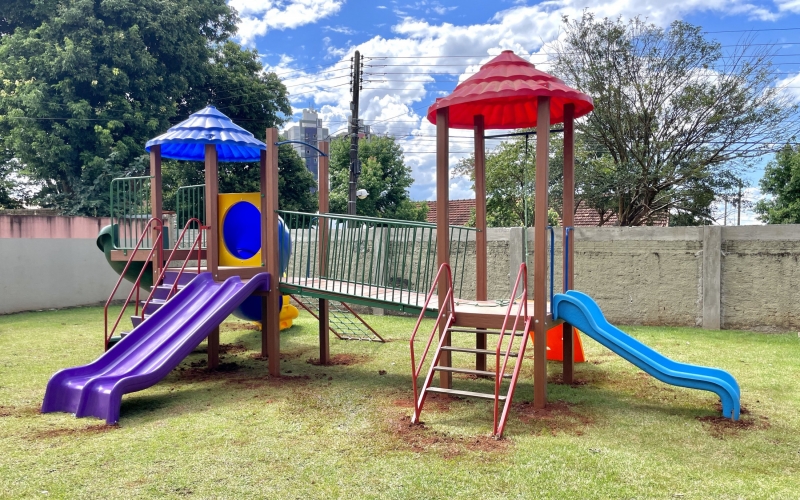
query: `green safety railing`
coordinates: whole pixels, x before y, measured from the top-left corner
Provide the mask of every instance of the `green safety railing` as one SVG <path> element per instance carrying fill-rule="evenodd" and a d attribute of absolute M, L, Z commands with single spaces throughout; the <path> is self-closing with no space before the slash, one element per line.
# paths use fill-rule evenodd
<path fill-rule="evenodd" d="M 278 211 L 289 229 L 293 248 L 288 261 L 288 268 L 280 283 L 295 286 L 308 291 L 316 291 L 320 297 L 325 292 L 351 296 L 357 304 L 380 302 L 401 310 L 422 308 L 437 271 L 436 225 L 428 223 L 336 214 L 316 214 L 288 211 Z M 452 267 L 455 297 L 459 297 L 463 288 L 470 235 L 477 229 L 463 226 L 450 226 L 450 263 Z M 325 255 L 320 268 L 320 251 Z M 319 237 L 324 237 L 324 246 L 319 244 Z"/>
<path fill-rule="evenodd" d="M 153 177 L 147 176 L 141 177 L 129 177 L 113 179 L 110 186 L 110 212 L 111 222 L 114 229 L 114 249 L 133 249 L 151 217 L 150 192 L 150 182 Z M 147 235 L 140 244 L 140 248 L 147 249 L 152 248 L 152 236 Z"/>
<path fill-rule="evenodd" d="M 174 229 L 177 235 L 177 228 L 185 227 L 187 223 L 193 219 L 199 220 L 203 226 L 206 222 L 205 203 L 205 185 L 200 184 L 198 185 L 184 186 L 179 188 L 175 194 L 175 204 L 176 220 Z M 188 228 L 188 238 L 180 242 L 180 249 L 189 248 L 200 230 L 199 225 L 194 221 Z M 202 248 L 206 248 L 205 240 L 202 244 Z"/>

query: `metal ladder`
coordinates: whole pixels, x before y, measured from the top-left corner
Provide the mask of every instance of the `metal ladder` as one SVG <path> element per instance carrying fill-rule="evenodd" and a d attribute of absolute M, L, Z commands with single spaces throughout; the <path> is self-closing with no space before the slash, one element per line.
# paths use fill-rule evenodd
<path fill-rule="evenodd" d="M 491 330 L 460 326 L 454 326 L 456 318 L 451 285 L 446 295 L 445 307 L 440 306 L 440 313 L 434 326 L 419 364 L 415 364 L 413 342 L 424 314 L 420 316 L 411 338 L 412 364 L 412 371 L 415 407 L 411 422 L 417 424 L 427 396 L 432 393 L 446 394 L 458 397 L 472 397 L 493 400 L 493 436 L 498 438 L 502 436 L 519 375 L 527 344 L 532 323 L 532 317 L 528 315 L 527 304 L 527 276 L 526 267 L 523 263 L 520 268 L 501 330 Z M 480 392 L 431 386 L 435 373 L 463 374 L 494 381 L 492 391 Z M 495 356 L 494 370 L 481 370 L 455 367 L 442 364 L 443 353 L 455 352 L 478 355 Z M 478 334 L 489 334 L 497 337 L 495 349 L 481 349 L 451 345 L 453 334 L 472 339 Z M 440 339 L 421 390 L 417 392 L 417 380 L 428 352 L 438 328 L 443 321 L 443 334 Z M 449 267 L 445 264 L 440 268 L 439 275 L 444 271 L 449 280 Z M 517 304 L 514 300 L 521 284 L 521 298 Z M 433 295 L 436 285 L 429 292 L 428 300 Z M 513 357 L 514 363 L 510 370 L 508 364 Z M 471 345 L 476 343 L 472 340 Z"/>

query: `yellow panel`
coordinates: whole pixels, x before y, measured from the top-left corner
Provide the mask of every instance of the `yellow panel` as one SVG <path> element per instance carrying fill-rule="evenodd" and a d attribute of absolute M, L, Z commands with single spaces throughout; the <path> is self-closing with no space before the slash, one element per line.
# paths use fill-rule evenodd
<path fill-rule="evenodd" d="M 234 205 L 240 202 L 247 202 L 253 205 L 260 212 L 260 193 L 227 193 L 218 195 L 218 202 L 219 218 L 217 222 L 218 226 L 219 266 L 249 266 L 258 267 L 262 265 L 261 254 L 261 250 L 252 257 L 248 259 L 240 259 L 229 251 L 224 241 L 223 228 L 223 224 L 230 208 Z"/>

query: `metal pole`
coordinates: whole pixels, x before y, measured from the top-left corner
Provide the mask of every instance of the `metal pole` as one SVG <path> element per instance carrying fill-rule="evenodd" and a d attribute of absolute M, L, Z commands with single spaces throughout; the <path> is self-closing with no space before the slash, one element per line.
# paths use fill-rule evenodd
<path fill-rule="evenodd" d="M 356 215 L 356 197 L 357 183 L 360 172 L 360 167 L 358 158 L 359 108 L 360 74 L 361 76 L 361 59 L 359 51 L 355 51 L 352 78 L 352 91 L 353 99 L 351 103 L 351 120 L 350 135 L 351 139 L 350 154 L 350 174 L 349 178 L 348 215 Z"/>

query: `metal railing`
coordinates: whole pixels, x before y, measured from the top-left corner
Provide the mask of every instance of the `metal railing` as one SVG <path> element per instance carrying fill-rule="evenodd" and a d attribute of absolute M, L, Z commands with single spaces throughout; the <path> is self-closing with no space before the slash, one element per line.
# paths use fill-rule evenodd
<path fill-rule="evenodd" d="M 188 243 L 192 242 L 199 231 L 201 226 L 205 226 L 205 184 L 185 186 L 179 188 L 175 194 L 176 229 L 182 227 L 186 226 L 188 221 L 197 220 L 188 229 L 190 237 Z M 182 243 L 181 249 L 185 249 L 187 243 Z"/>
<path fill-rule="evenodd" d="M 155 218 L 151 218 L 146 221 L 143 229 L 123 270 L 104 307 L 104 349 L 108 351 L 108 346 L 109 342 L 121 320 L 134 293 L 136 294 L 135 304 L 136 303 L 135 315 L 138 315 L 139 299 L 139 291 L 142 278 L 148 269 L 147 263 L 151 261 L 153 265 L 152 270 L 154 277 L 159 276 L 161 272 L 159 260 L 156 254 L 156 249 L 162 244 L 163 234 L 163 222 Z M 142 245 L 144 240 L 149 237 L 153 243 L 134 284 L 126 299 L 114 324 L 109 333 L 108 320 L 108 309 L 115 295 L 131 264 L 135 260 L 138 249 L 145 249 Z M 151 236 L 151 233 L 156 233 L 155 237 Z"/>
<path fill-rule="evenodd" d="M 409 341 L 412 376 L 412 388 L 414 396 L 414 412 L 411 423 L 417 423 L 426 397 L 426 388 L 430 385 L 434 370 L 430 370 L 423 385 L 422 391 L 418 392 L 418 385 L 417 381 L 437 331 L 445 330 L 450 327 L 454 318 L 455 304 L 453 293 L 451 268 L 446 263 L 441 265 L 433 281 L 433 285 L 426 296 L 422 311 L 416 323 Z M 418 364 L 416 360 L 414 343 L 426 310 L 433 296 L 437 291 L 443 280 L 446 290 L 438 290 L 445 293 L 444 301 L 447 307 L 438 307 L 439 311 Z M 446 336 L 442 336 L 431 366 L 436 365 Z"/>
<path fill-rule="evenodd" d="M 130 177 L 113 179 L 110 185 L 110 211 L 111 223 L 114 228 L 113 235 L 113 244 L 115 249 L 132 249 L 137 243 L 137 238 L 148 224 L 152 213 L 150 201 L 151 197 L 150 186 L 152 177 L 148 176 Z M 149 234 L 141 243 L 140 249 L 151 249 L 153 242 Z"/>
<path fill-rule="evenodd" d="M 151 290 L 145 302 L 142 306 L 141 315 L 143 320 L 148 305 L 152 300 L 158 288 L 163 282 L 168 270 L 175 271 L 168 267 L 176 254 L 176 251 L 182 248 L 182 243 L 191 225 L 199 226 L 192 243 L 168 293 L 163 299 L 164 302 L 168 301 L 177 290 L 180 279 L 186 268 L 191 258 L 192 253 L 196 248 L 197 274 L 199 275 L 201 271 L 203 231 L 207 231 L 209 226 L 202 226 L 198 219 L 192 218 L 187 221 L 174 246 L 169 256 L 164 263 L 158 278 L 154 280 Z"/>
<path fill-rule="evenodd" d="M 494 417 L 493 436 L 502 436 L 503 431 L 523 360 L 531 326 L 531 318 L 528 313 L 528 302 L 527 298 L 528 284 L 526 263 L 521 263 L 504 319 L 497 343 L 496 350 L 495 385 L 493 411 Z M 501 383 L 511 356 L 514 341 L 518 332 L 520 323 L 525 325 L 521 328 L 523 332 L 521 337 L 515 365 L 502 413 L 499 407 Z M 518 303 L 516 313 L 512 313 L 516 295 L 520 285 L 522 285 L 521 298 Z M 503 354 L 503 344 L 507 334 L 510 338 Z M 513 322 L 508 333 L 509 320 L 513 315 Z"/>
<path fill-rule="evenodd" d="M 281 282 L 305 288 L 355 296 L 390 303 L 421 307 L 426 294 L 433 284 L 437 266 L 436 245 L 436 224 L 337 214 L 315 214 L 287 211 L 278 211 L 289 230 L 293 246 L 285 276 Z M 461 226 L 450 226 L 450 263 L 454 279 L 454 294 L 459 297 L 463 287 L 470 234 L 477 229 Z M 320 250 L 324 256 L 320 267 Z"/>

